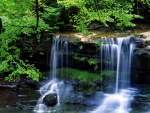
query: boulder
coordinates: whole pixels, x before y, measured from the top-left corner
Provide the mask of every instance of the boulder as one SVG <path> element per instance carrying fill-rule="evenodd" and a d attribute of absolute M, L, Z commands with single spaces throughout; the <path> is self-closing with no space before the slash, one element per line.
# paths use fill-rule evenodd
<path fill-rule="evenodd" d="M 137 48 L 142 48 L 146 47 L 145 41 L 141 38 L 136 37 L 135 40 L 135 44 Z"/>
<path fill-rule="evenodd" d="M 56 105 L 58 101 L 57 100 L 57 93 L 50 93 L 46 95 L 43 99 L 44 104 L 47 106 L 52 106 Z"/>

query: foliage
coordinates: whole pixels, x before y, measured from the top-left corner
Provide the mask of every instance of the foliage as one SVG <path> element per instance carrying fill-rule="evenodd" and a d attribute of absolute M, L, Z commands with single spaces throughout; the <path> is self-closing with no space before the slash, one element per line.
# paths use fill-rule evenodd
<path fill-rule="evenodd" d="M 84 82 L 88 82 L 86 81 L 92 82 L 93 81 L 100 80 L 101 82 L 102 79 L 100 75 L 101 74 L 90 73 L 92 72 L 83 71 L 78 69 L 68 68 L 61 68 L 57 70 L 57 74 L 62 76 L 63 78 L 67 78 L 73 80 L 82 80 Z"/>
<path fill-rule="evenodd" d="M 5 70 L 10 72 L 11 70 L 11 72 L 5 79 L 5 80 L 10 81 L 16 80 L 20 80 L 20 75 L 25 74 L 27 75 L 27 78 L 30 78 L 36 81 L 39 81 L 39 79 L 41 76 L 41 74 L 38 69 L 35 68 L 33 64 L 32 65 L 30 64 L 26 64 L 21 60 L 16 62 L 14 61 L 12 61 L 8 67 L 6 66 L 5 65 L 7 65 L 7 63 L 4 63 L 4 66 L 5 68 L 2 68 L 0 71 L 4 72 Z M 1 66 L 3 66 L 2 64 Z M 10 70 L 7 70 L 8 69 Z"/>
<path fill-rule="evenodd" d="M 136 9 L 141 9 L 145 8 L 146 7 L 150 8 L 150 3 L 146 0 L 136 0 L 138 1 L 132 0 L 106 0 L 85 0 L 87 1 L 79 0 L 51 0 L 53 1 L 45 0 L 41 0 L 41 7 L 43 7 L 44 11 L 43 15 L 41 12 L 42 17 L 47 24 L 49 24 L 50 30 L 53 32 L 61 29 L 62 30 L 66 28 L 68 26 L 69 29 L 73 27 L 77 30 L 85 34 L 86 34 L 90 33 L 88 29 L 89 26 L 96 22 L 97 25 L 102 24 L 107 27 L 114 27 L 122 29 L 125 27 L 132 27 L 136 25 L 132 22 L 134 22 L 133 20 L 137 18 L 141 19 L 143 15 L 139 13 L 136 13 L 139 11 Z M 141 7 L 137 8 L 135 8 L 137 3 L 142 4 L 142 8 Z"/>
<path fill-rule="evenodd" d="M 150 18 L 149 20 L 150 16 L 150 1 L 148 0 L 136 0 L 135 2 L 134 11 L 135 13 L 143 17 L 143 19 L 136 19 L 135 22 L 140 23 L 144 23 L 145 24 L 150 22 Z"/>
<path fill-rule="evenodd" d="M 97 48 L 97 50 L 100 50 L 101 48 L 102 41 L 100 36 L 99 38 L 98 38 L 94 41 L 95 45 Z"/>
<path fill-rule="evenodd" d="M 87 33 L 87 28 L 92 22 L 97 21 L 101 23 L 106 26 L 109 26 L 109 23 L 114 23 L 114 26 L 121 28 L 123 27 L 130 26 L 135 26 L 135 24 L 131 21 L 135 18 L 140 18 L 140 16 L 135 14 L 132 14 L 133 10 L 134 2 L 134 0 L 128 0 L 130 1 L 122 0 L 115 0 L 115 3 L 114 0 L 99 0 L 101 1 L 95 0 L 89 0 L 85 1 L 81 0 L 58 0 L 59 5 L 60 4 L 65 4 L 63 5 L 67 8 L 73 6 L 75 6 L 79 8 L 80 9 L 78 13 L 79 14 L 74 15 L 74 16 L 73 20 L 69 20 L 75 22 L 74 26 L 75 28 L 83 33 Z"/>
<path fill-rule="evenodd" d="M 104 70 L 102 71 L 101 72 L 101 76 L 103 77 L 102 84 L 102 90 L 106 90 L 109 85 L 110 84 L 115 86 L 116 80 L 116 71 L 110 70 Z"/>
<path fill-rule="evenodd" d="M 59 20 L 62 8 L 63 7 L 58 7 L 54 6 L 56 7 L 47 7 L 43 10 L 45 10 L 43 14 L 42 15 L 43 20 L 50 26 L 49 30 L 52 32 L 55 32 L 59 30 L 59 27 L 58 26 L 63 24 L 63 22 L 58 22 Z"/>
<path fill-rule="evenodd" d="M 150 1 L 146 0 L 139 0 L 139 2 L 141 2 L 145 5 L 147 5 L 150 9 Z M 137 2 L 138 2 L 138 1 L 137 0 Z"/>
<path fill-rule="evenodd" d="M 107 77 L 105 76 L 110 77 L 111 77 L 117 73 L 114 71 L 108 70 L 104 70 L 101 72 L 101 76 L 105 77 L 103 76 Z"/>
<path fill-rule="evenodd" d="M 95 82 L 99 80 L 100 81 L 102 80 L 102 76 L 99 75 L 101 74 L 92 73 L 85 71 L 80 70 L 71 68 L 59 68 L 61 69 L 57 69 L 57 75 L 61 75 L 61 77 L 65 78 L 63 79 L 68 79 L 72 81 L 79 81 L 80 84 L 74 89 L 79 90 L 79 89 L 82 90 L 84 92 L 93 92 L 95 91 L 97 87 Z"/>
<path fill-rule="evenodd" d="M 35 29 L 36 23 L 36 16 L 34 10 L 31 8 L 34 8 L 34 0 L 25 0 L 21 1 L 11 0 L 1 0 L 1 2 L 0 7 L 1 5 L 0 14 L 0 18 L 2 19 L 3 29 L 4 29 L 2 33 L 0 35 L 0 64 L 0 73 L 4 73 L 3 74 L 7 73 L 8 75 L 8 77 L 6 77 L 6 80 L 10 81 L 15 79 L 19 79 L 19 75 L 22 74 L 27 74 L 29 78 L 31 78 L 34 80 L 38 81 L 41 74 L 38 69 L 35 68 L 34 65 L 31 65 L 20 59 L 20 48 L 18 48 L 19 44 L 18 42 L 22 40 L 25 37 L 21 37 L 21 33 L 22 34 L 26 37 L 26 36 L 30 36 L 33 34 L 37 34 L 36 37 L 39 41 L 40 34 L 39 34 L 36 33 L 39 32 L 42 30 L 46 30 L 49 28 L 48 27 L 40 18 L 39 23 L 39 25 L 37 29 Z"/>
<path fill-rule="evenodd" d="M 98 68 L 98 63 L 101 61 L 99 59 L 95 58 L 81 57 L 75 54 L 73 58 L 76 60 L 80 61 L 81 62 L 88 62 L 90 66 L 91 65 L 94 65 L 94 70 L 97 70 Z"/>
<path fill-rule="evenodd" d="M 0 17 L 2 18 L 3 22 L 4 29 L 7 31 L 8 30 L 13 29 L 13 32 L 14 30 L 16 35 L 17 33 L 17 35 L 21 33 L 29 35 L 36 32 L 37 31 L 33 30 L 36 24 L 36 16 L 34 10 L 32 10 L 32 7 L 31 7 L 34 2 L 34 0 L 30 0 L 21 2 L 14 0 L 1 0 L 1 6 L 2 6 L 0 10 L 1 13 Z M 40 24 L 38 29 L 36 30 L 47 29 L 48 29 L 48 26 L 40 19 L 39 25 Z M 17 1 L 17 5 L 16 3 Z"/>
<path fill-rule="evenodd" d="M 97 70 L 99 66 L 98 65 L 100 61 L 98 58 L 91 58 L 83 56 L 79 56 L 78 53 L 74 53 L 73 55 L 75 55 L 73 57 L 74 59 L 84 63 L 86 62 L 90 65 L 94 65 L 94 70 Z M 101 40 L 98 39 L 95 41 L 95 45 L 98 46 L 101 44 Z M 84 47 L 85 49 L 84 45 L 80 44 L 79 47 L 80 50 L 83 50 Z M 77 42 L 79 39 L 80 38 L 76 38 Z M 74 42 L 75 45 L 78 43 Z"/>
<path fill-rule="evenodd" d="M 38 80 L 41 75 L 41 74 L 38 69 L 35 68 L 34 65 L 29 65 L 31 64 L 26 63 L 19 58 L 20 54 L 20 49 L 15 46 L 15 40 L 16 42 L 19 37 L 18 37 L 14 35 L 14 36 L 12 35 L 11 37 L 7 37 L 8 35 L 4 33 L 0 34 L 0 40 L 1 38 L 0 45 L 1 45 L 0 52 L 1 53 L 0 56 L 0 73 L 7 73 L 5 72 L 9 73 L 8 76 L 7 78 L 6 76 L 6 80 L 10 81 L 13 80 L 17 79 L 17 80 L 19 79 L 19 75 L 22 74 L 27 74 L 29 78 L 32 78 L 34 80 L 38 81 Z"/>
<path fill-rule="evenodd" d="M 62 78 L 71 80 L 72 81 L 78 81 L 79 83 L 79 85 L 74 88 L 77 90 L 82 90 L 84 92 L 91 92 L 91 93 L 100 88 L 96 83 L 97 81 L 102 82 L 105 77 L 109 77 L 114 76 L 115 72 L 114 71 L 106 70 L 103 71 L 99 73 L 92 73 L 90 72 L 77 69 L 69 68 L 61 68 L 57 69 L 57 75 L 62 77 Z"/>
<path fill-rule="evenodd" d="M 51 1 L 47 0 L 38 0 L 39 6 L 36 10 L 36 5 L 35 0 L 1 0 L 0 7 L 0 18 L 2 21 L 2 29 L 0 26 L 0 68 L 1 66 L 0 73 L 3 74 L 8 74 L 7 80 L 18 79 L 20 74 L 28 74 L 28 77 L 32 78 L 37 81 L 41 75 L 38 69 L 36 69 L 33 65 L 26 62 L 20 59 L 21 50 L 19 45 L 20 43 L 31 52 L 33 51 L 32 47 L 28 47 L 27 41 L 31 43 L 36 40 L 39 44 L 41 40 L 41 32 L 46 31 L 53 32 L 58 30 L 60 26 L 64 26 L 67 22 L 78 30 L 84 33 L 88 33 L 88 26 L 95 22 L 95 21 L 106 26 L 112 25 L 121 28 L 128 26 L 136 26 L 132 23 L 135 18 L 141 18 L 141 14 L 134 14 L 134 10 L 135 3 L 139 2 L 144 6 L 150 8 L 150 2 L 147 0 L 140 0 L 136 1 L 132 0 L 114 0 L 98 0 L 85 0 L 87 1 L 79 0 L 56 0 Z M 94 66 L 95 71 L 98 67 L 99 60 L 85 57 L 80 57 L 76 55 L 74 58 L 82 62 L 87 62 L 91 65 L 95 65 Z M 37 13 L 39 13 L 39 22 L 37 27 Z M 83 49 L 82 44 L 79 48 L 80 50 Z M 33 53 L 31 53 L 32 58 Z M 39 54 L 43 54 L 42 52 Z"/>

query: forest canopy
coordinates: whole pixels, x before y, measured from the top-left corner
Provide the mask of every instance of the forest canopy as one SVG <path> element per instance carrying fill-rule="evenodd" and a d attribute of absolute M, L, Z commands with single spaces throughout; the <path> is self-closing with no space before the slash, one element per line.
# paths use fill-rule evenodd
<path fill-rule="evenodd" d="M 150 1 L 146 0 L 1 0 L 0 3 L 0 62 L 0 71 L 1 75 L 8 75 L 5 79 L 10 81 L 15 79 L 19 79 L 21 74 L 27 74 L 29 78 L 38 81 L 41 76 L 40 71 L 32 64 L 27 61 L 23 61 L 20 57 L 22 49 L 20 45 L 24 44 L 25 47 L 27 45 L 24 40 L 30 39 L 31 42 L 36 40 L 39 44 L 42 37 L 42 32 L 47 32 L 51 33 L 58 32 L 73 30 L 84 33 L 89 33 L 89 28 L 92 24 L 92 26 L 99 26 L 101 25 L 107 27 L 112 27 L 116 29 L 122 29 L 126 27 L 132 27 L 136 26 L 137 22 L 142 22 L 146 23 L 150 22 L 149 18 L 150 16 Z"/>

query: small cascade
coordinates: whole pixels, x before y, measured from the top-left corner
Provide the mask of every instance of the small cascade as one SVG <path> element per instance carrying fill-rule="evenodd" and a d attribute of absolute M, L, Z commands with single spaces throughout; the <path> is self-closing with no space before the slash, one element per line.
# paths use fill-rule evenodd
<path fill-rule="evenodd" d="M 132 98 L 133 93 L 134 95 L 135 89 L 131 88 L 130 87 L 131 63 L 133 54 L 133 50 L 135 46 L 133 38 L 127 37 L 123 38 L 103 38 L 101 39 L 100 50 L 100 62 L 101 60 L 100 66 L 101 72 L 106 71 L 111 71 L 115 73 L 113 77 L 109 78 L 111 76 L 109 76 L 105 79 L 107 84 L 106 83 L 106 87 L 107 89 L 107 85 L 111 85 L 113 90 L 109 91 L 111 90 L 106 91 L 104 95 L 105 97 L 98 108 L 95 110 L 91 112 L 94 113 L 129 113 L 130 107 L 130 101 L 133 97 Z M 51 109 L 44 104 L 43 100 L 48 94 L 53 93 L 57 94 L 57 105 L 59 106 L 61 105 L 60 98 L 66 96 L 69 91 L 73 89 L 70 85 L 68 86 L 65 85 L 64 82 L 59 80 L 56 72 L 58 68 L 60 69 L 64 67 L 68 67 L 68 63 L 69 47 L 68 43 L 59 39 L 59 36 L 53 37 L 53 41 L 51 49 L 50 65 L 50 69 L 51 73 L 49 77 L 49 81 L 40 88 L 41 97 L 38 101 L 38 103 L 33 111 L 38 112 L 45 112 L 43 113 L 50 112 L 56 112 Z"/>
<path fill-rule="evenodd" d="M 50 66 L 50 70 L 51 74 L 49 76 L 49 80 L 46 84 L 41 87 L 39 91 L 41 95 L 40 99 L 38 100 L 38 104 L 35 106 L 34 111 L 35 112 L 49 112 L 47 113 L 56 112 L 48 108 L 48 106 L 46 106 L 43 102 L 44 97 L 49 94 L 52 93 L 56 93 L 57 95 L 57 105 L 61 104 L 60 103 L 59 99 L 60 95 L 65 92 L 66 93 L 70 91 L 68 90 L 72 90 L 71 89 L 70 85 L 69 87 L 65 85 L 63 81 L 58 80 L 57 74 L 56 71 L 58 68 L 62 69 L 60 68 L 67 67 L 68 65 L 68 52 L 69 54 L 68 47 L 68 43 L 64 41 L 60 41 L 59 38 L 59 36 L 55 36 L 57 37 L 53 37 L 53 40 L 51 49 Z"/>
<path fill-rule="evenodd" d="M 105 97 L 103 101 L 99 107 L 94 111 L 91 113 L 129 113 L 130 105 L 130 101 L 134 92 L 134 88 L 130 88 L 130 80 L 131 62 L 133 53 L 134 45 L 132 38 L 127 38 L 127 37 L 125 38 L 118 38 L 114 39 L 110 38 L 106 38 L 102 39 L 102 41 L 100 55 L 102 63 L 101 64 L 101 71 L 106 70 L 111 70 L 116 71 L 116 78 L 114 86 L 115 86 L 115 90 L 114 90 L 113 94 L 104 94 Z M 110 79 L 110 85 L 111 83 L 112 79 L 111 81 Z"/>
<path fill-rule="evenodd" d="M 115 65 L 116 59 L 117 45 L 115 44 L 115 40 L 111 38 L 102 38 L 100 50 L 101 60 L 100 58 L 101 62 L 101 70 L 116 70 L 116 66 Z"/>
<path fill-rule="evenodd" d="M 55 79 L 57 78 L 56 73 L 56 69 L 58 68 L 67 67 L 68 65 L 68 54 L 69 52 L 68 47 L 68 43 L 63 41 L 61 41 L 59 40 L 59 36 L 55 36 L 54 38 L 53 36 L 53 40 L 51 50 L 50 65 L 50 70 L 52 73 L 50 75 L 50 79 Z M 65 62 L 64 60 L 65 58 Z"/>

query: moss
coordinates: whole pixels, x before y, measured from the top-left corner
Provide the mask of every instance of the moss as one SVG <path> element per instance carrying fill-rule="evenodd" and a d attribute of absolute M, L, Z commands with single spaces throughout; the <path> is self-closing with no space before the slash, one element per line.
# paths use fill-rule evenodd
<path fill-rule="evenodd" d="M 61 69 L 57 69 L 57 75 L 60 75 L 60 77 L 72 80 L 79 80 L 83 82 L 89 82 L 93 81 L 91 82 L 98 80 L 102 81 L 100 80 L 102 80 L 102 75 L 101 77 L 99 73 L 92 73 L 90 72 L 77 69 L 69 68 L 59 68 Z"/>
<path fill-rule="evenodd" d="M 63 79 L 68 79 L 72 81 L 77 81 L 79 82 L 75 85 L 74 86 L 75 90 L 79 90 L 83 92 L 88 92 L 92 93 L 96 91 L 96 90 L 100 90 L 101 89 L 101 85 L 100 85 L 105 77 L 107 76 L 108 77 L 112 76 L 114 73 L 114 71 L 111 71 L 105 70 L 101 72 L 97 73 L 92 73 L 90 72 L 77 69 L 69 68 L 61 68 L 57 69 L 57 76 L 61 77 Z M 97 85 L 97 80 L 100 83 L 100 84 L 98 84 Z"/>

